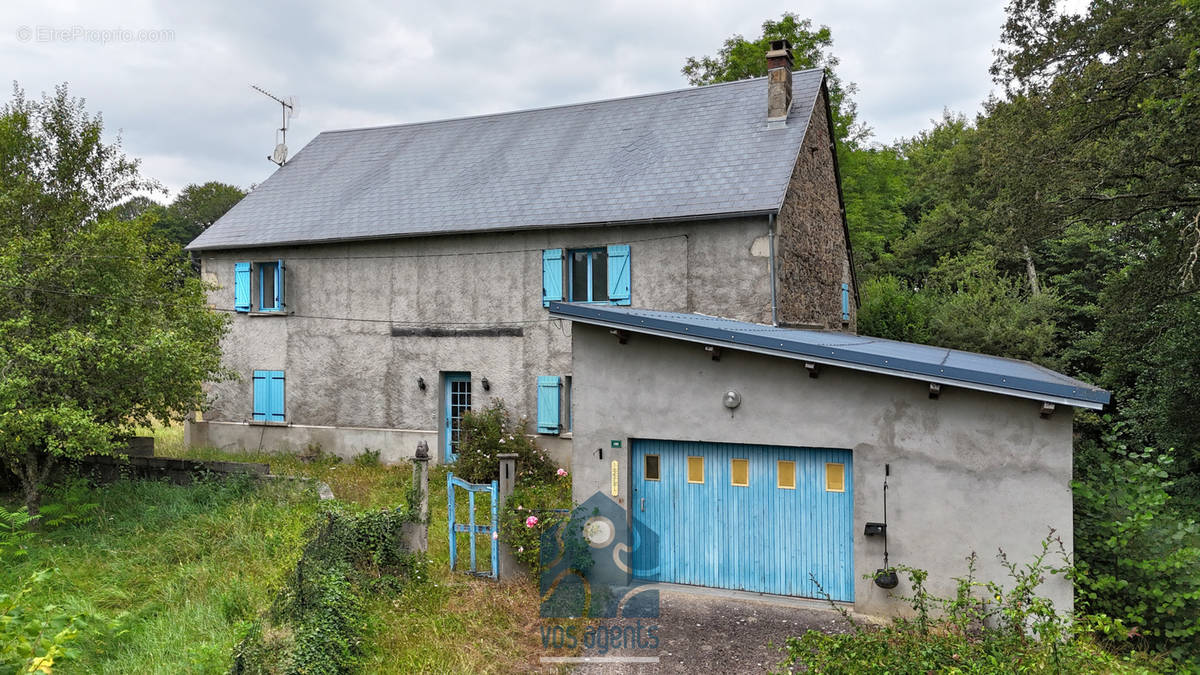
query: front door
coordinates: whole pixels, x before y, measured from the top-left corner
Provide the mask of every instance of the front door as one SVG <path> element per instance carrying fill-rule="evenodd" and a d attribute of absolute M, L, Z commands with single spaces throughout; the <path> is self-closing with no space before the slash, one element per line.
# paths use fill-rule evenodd
<path fill-rule="evenodd" d="M 443 456 L 445 462 L 450 463 L 456 461 L 459 442 L 461 434 L 462 414 L 471 409 L 471 378 L 470 373 L 445 373 L 443 383 L 444 400 L 443 405 L 443 435 L 444 439 Z"/>

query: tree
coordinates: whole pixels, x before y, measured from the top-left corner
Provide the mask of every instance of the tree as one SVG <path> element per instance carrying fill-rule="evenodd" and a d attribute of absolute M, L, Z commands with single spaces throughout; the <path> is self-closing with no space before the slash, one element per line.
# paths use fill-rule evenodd
<path fill-rule="evenodd" d="M 205 403 L 202 382 L 223 377 L 218 346 L 228 318 L 206 309 L 206 285 L 189 273 L 188 262 L 178 247 L 151 235 L 148 218 L 122 222 L 108 212 L 135 192 L 156 187 L 139 176 L 137 161 L 124 157 L 118 143 L 104 143 L 101 117 L 87 115 L 82 100 L 71 98 L 64 85 L 37 101 L 27 99 L 19 88 L 0 112 L 0 463 L 19 478 L 30 514 L 38 514 L 42 488 L 59 460 L 91 454 L 116 452 L 134 428 L 159 420 L 177 419 Z"/>
<path fill-rule="evenodd" d="M 192 184 L 185 187 L 160 216 L 154 228 L 170 241 L 185 247 L 244 197 L 246 193 L 236 186 L 214 181 L 210 181 L 200 185 Z"/>
<path fill-rule="evenodd" d="M 992 70 L 997 82 L 1007 87 L 1008 99 L 998 112 L 1013 114 L 1009 140 L 1022 139 L 1010 161 L 997 164 L 997 178 L 1030 182 L 1021 192 L 1043 216 L 1033 219 L 1032 226 L 1055 233 L 1078 219 L 1130 221 L 1149 213 L 1178 214 L 1192 245 L 1177 277 L 1184 286 L 1191 284 L 1200 250 L 1200 96 L 1200 4 L 1194 0 L 1096 0 L 1081 14 L 1064 14 L 1052 0 L 1011 0 L 1002 38 L 1005 43 Z"/>

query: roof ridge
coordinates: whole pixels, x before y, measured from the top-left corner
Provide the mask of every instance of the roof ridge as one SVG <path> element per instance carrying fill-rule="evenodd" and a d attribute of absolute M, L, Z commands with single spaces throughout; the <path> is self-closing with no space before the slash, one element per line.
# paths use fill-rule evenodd
<path fill-rule="evenodd" d="M 321 131 L 316 135 L 337 134 L 421 126 L 501 117 L 537 112 L 611 103 L 697 91 L 735 85 L 741 85 L 766 79 L 766 77 L 757 77 L 698 86 L 692 86 L 664 91 L 643 93 L 617 97 L 507 111 L 421 121 L 327 130 Z M 817 71 L 824 72 L 820 67 L 793 71 L 793 74 Z"/>

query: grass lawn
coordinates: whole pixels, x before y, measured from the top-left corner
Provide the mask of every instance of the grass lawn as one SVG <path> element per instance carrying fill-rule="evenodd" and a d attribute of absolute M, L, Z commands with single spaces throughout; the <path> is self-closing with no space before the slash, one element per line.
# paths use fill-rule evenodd
<path fill-rule="evenodd" d="M 32 598 L 32 605 L 59 604 L 71 613 L 85 612 L 100 618 L 76 642 L 81 657 L 56 664 L 55 673 L 158 673 L 223 672 L 245 622 L 270 603 L 276 583 L 293 563 L 318 502 L 313 488 L 291 482 L 259 485 L 246 479 L 181 487 L 162 482 L 122 481 L 106 486 L 74 490 L 83 503 L 97 505 L 75 521 L 59 527 L 46 527 L 23 556 L 0 568 L 0 589 L 17 588 L 34 570 L 57 570 Z M 112 620 L 118 622 L 113 633 L 99 626 Z M 5 506 L 16 508 L 15 499 Z"/>
<path fill-rule="evenodd" d="M 436 672 L 441 673 L 527 672 L 542 667 L 537 658 L 548 653 L 541 642 L 538 593 L 535 583 L 497 583 L 450 572 L 449 565 L 445 468 L 433 468 L 430 475 L 429 580 L 392 596 L 377 596 L 367 604 L 372 632 L 367 650 L 367 672 L 388 673 Z M 208 448 L 183 449 L 179 427 L 156 431 L 156 454 L 191 458 L 270 462 L 272 473 L 310 477 L 328 483 L 337 499 L 368 508 L 394 507 L 403 503 L 412 478 L 410 466 L 384 466 L 368 462 L 303 461 L 291 454 L 224 452 Z M 481 541 L 479 551 L 486 562 L 486 542 Z"/>

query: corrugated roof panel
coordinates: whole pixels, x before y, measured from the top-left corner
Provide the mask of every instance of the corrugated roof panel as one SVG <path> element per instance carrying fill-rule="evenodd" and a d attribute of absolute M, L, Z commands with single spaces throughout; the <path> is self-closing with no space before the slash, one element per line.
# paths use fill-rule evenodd
<path fill-rule="evenodd" d="M 193 250 L 616 222 L 772 211 L 780 206 L 824 75 L 818 69 L 793 74 L 794 103 L 788 126 L 782 129 L 766 129 L 766 78 L 612 100 L 461 119 L 322 133 L 189 245 Z"/>
<path fill-rule="evenodd" d="M 792 358 L 803 357 L 830 364 L 905 377 L 940 382 L 1027 398 L 1042 399 L 1099 409 L 1110 400 L 1109 392 L 1030 362 L 919 344 L 835 332 L 784 328 L 743 322 L 709 316 L 607 306 L 551 302 L 550 315 L 588 323 L 615 326 L 698 341 L 711 341 Z"/>

